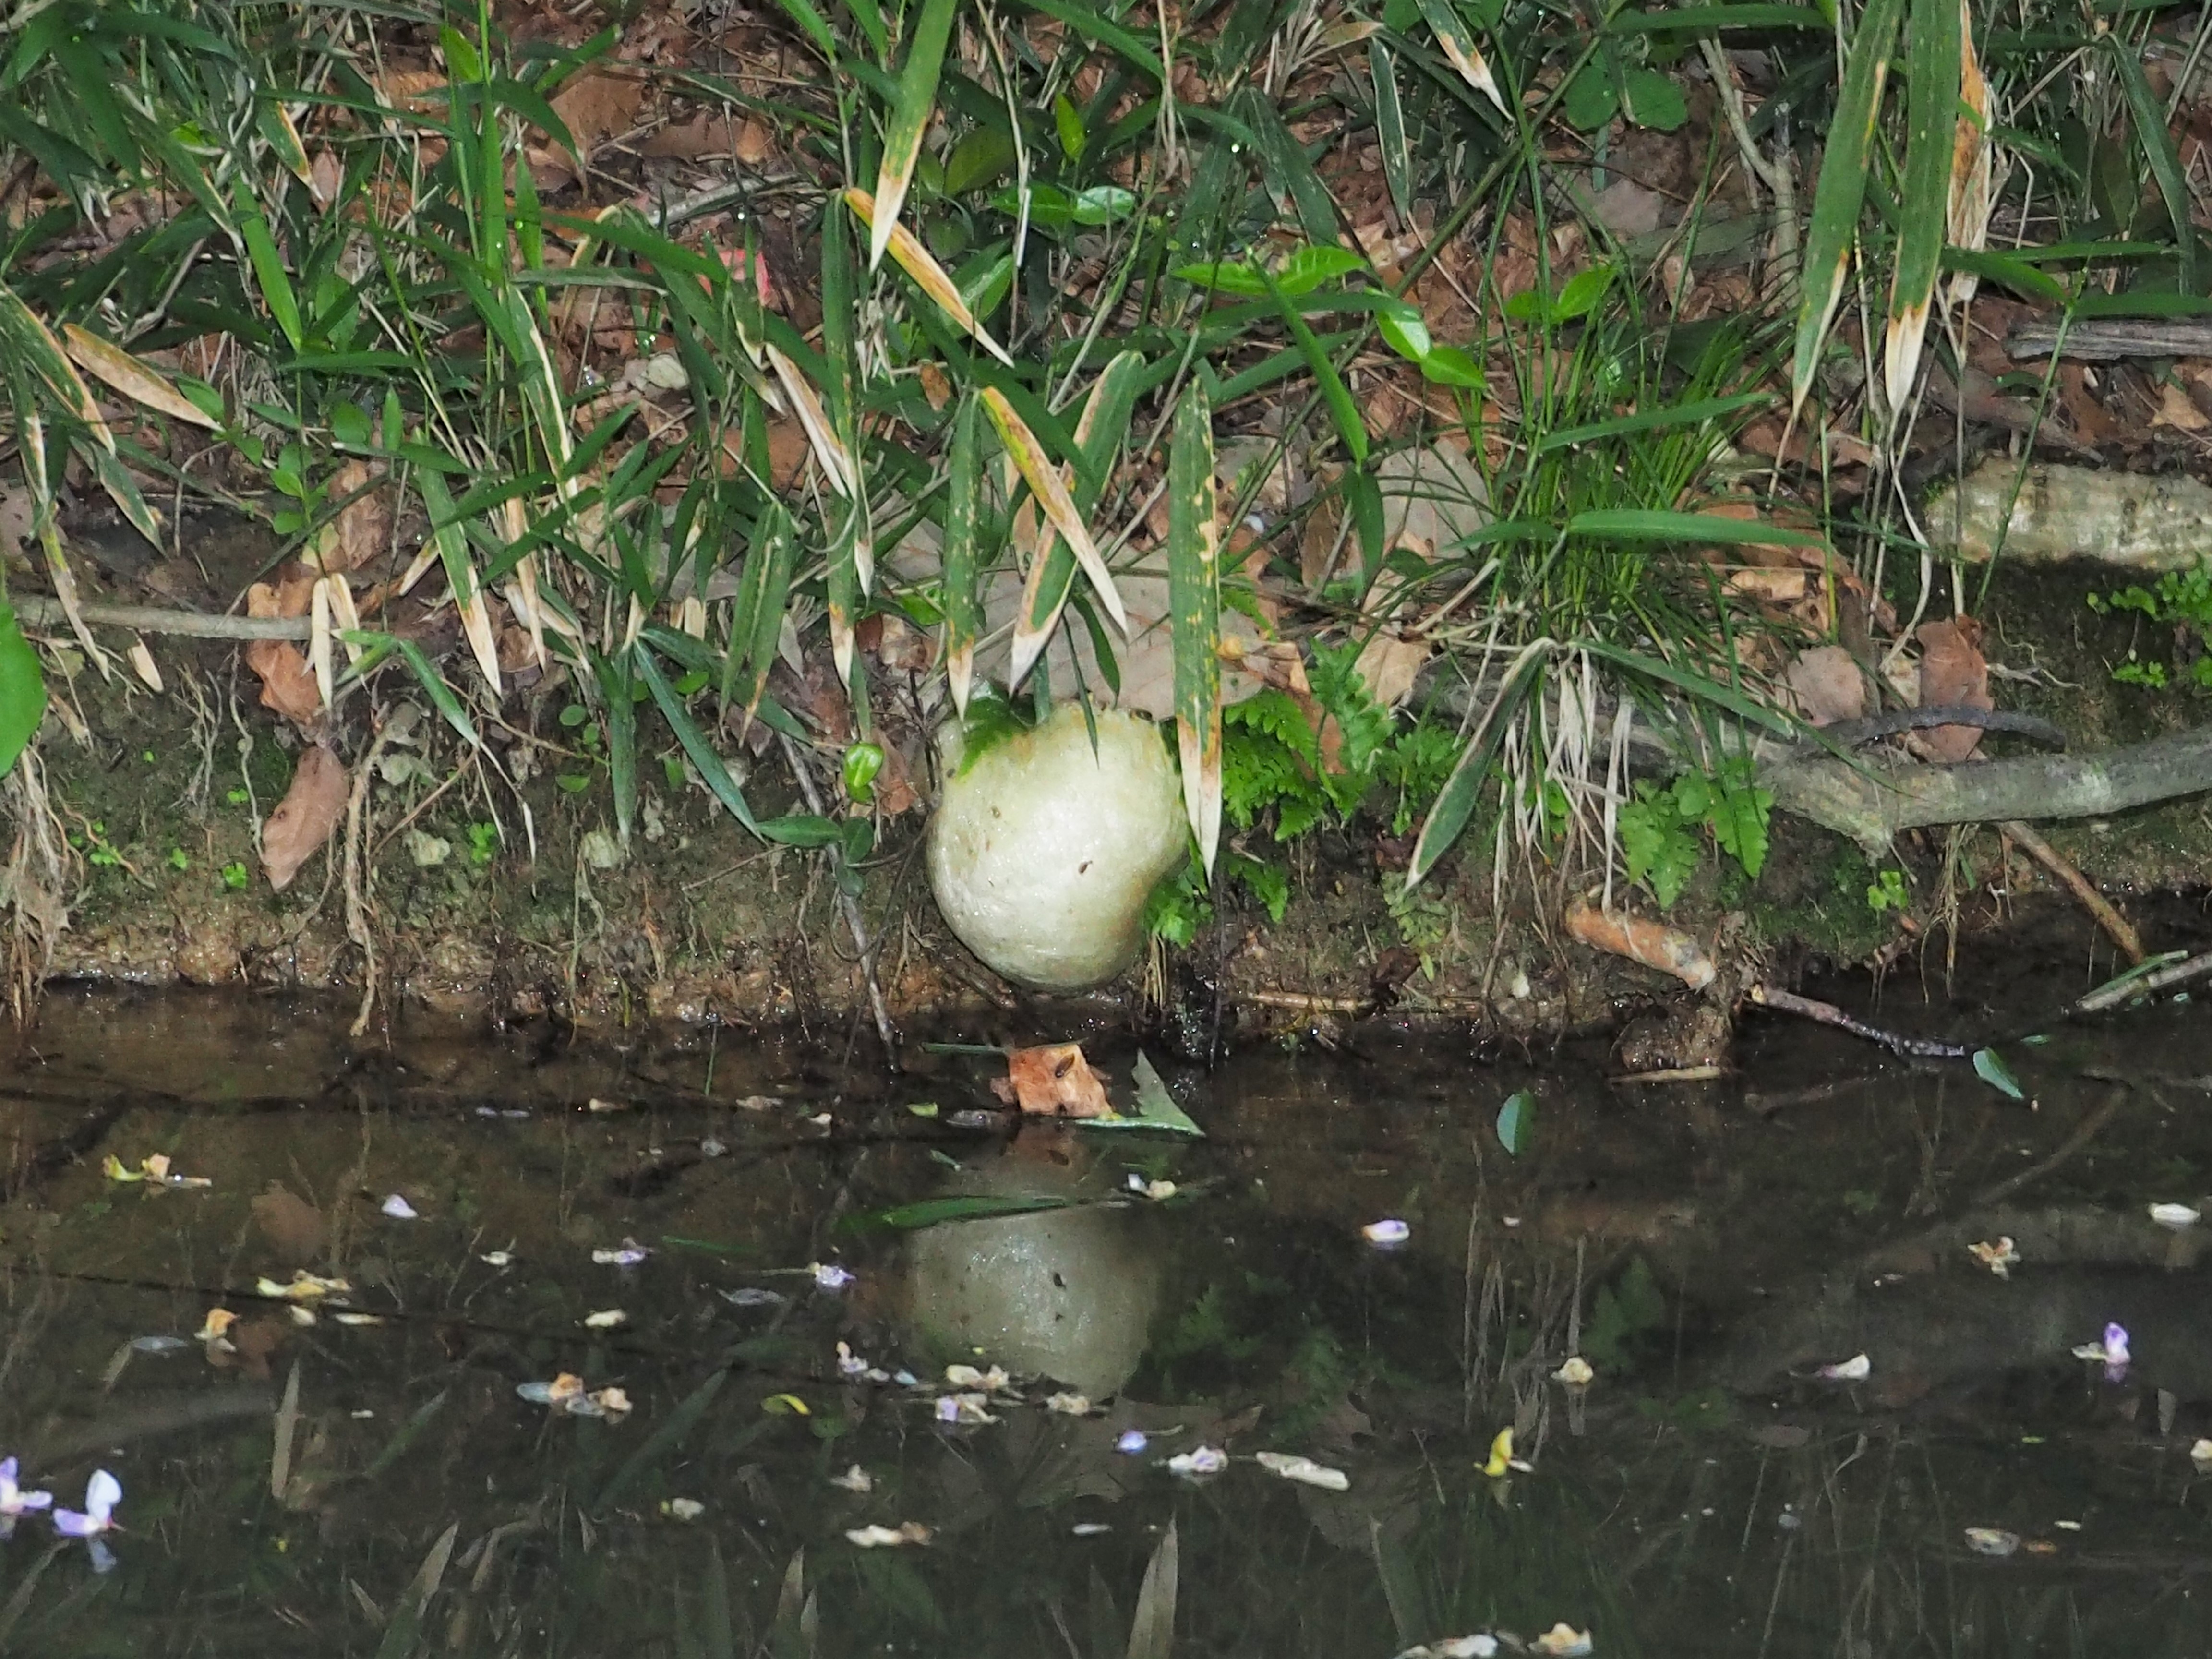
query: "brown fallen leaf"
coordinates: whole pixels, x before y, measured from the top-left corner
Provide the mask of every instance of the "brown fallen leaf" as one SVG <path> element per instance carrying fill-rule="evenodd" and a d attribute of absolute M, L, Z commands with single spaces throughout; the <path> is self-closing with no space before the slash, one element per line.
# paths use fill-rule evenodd
<path fill-rule="evenodd" d="M 337 574 L 358 569 L 385 553 L 389 548 L 392 520 L 388 495 L 379 480 L 384 469 L 350 459 L 333 475 L 327 490 L 334 501 L 352 497 L 319 535 L 313 555 L 324 573 Z"/>
<path fill-rule="evenodd" d="M 1082 1118 L 1103 1117 L 1112 1114 L 1101 1081 L 1089 1066 L 1079 1043 L 1032 1047 L 1007 1054 L 1008 1078 L 994 1081 L 994 1089 L 1003 1098 L 1011 1097 L 1024 1113 Z"/>
<path fill-rule="evenodd" d="M 575 139 L 580 155 L 556 149 L 551 155 L 554 162 L 568 169 L 570 177 L 580 179 L 593 151 L 609 138 L 629 130 L 643 99 L 644 83 L 636 77 L 593 69 L 576 77 L 552 99 L 551 106 Z"/>
<path fill-rule="evenodd" d="M 319 689 L 304 653 L 289 641 L 262 640 L 248 642 L 242 652 L 246 663 L 262 682 L 261 704 L 309 732 L 319 729 L 324 714 Z M 247 590 L 247 615 L 258 618 L 298 617 L 307 611 L 313 583 L 287 580 L 281 590 L 266 583 L 255 583 Z"/>
<path fill-rule="evenodd" d="M 344 765 L 329 747 L 319 744 L 302 751 L 288 793 L 263 825 L 263 861 L 272 889 L 280 891 L 289 885 L 306 861 L 325 845 L 334 830 L 347 801 L 349 779 Z"/>
<path fill-rule="evenodd" d="M 1864 676 L 1849 652 L 1840 646 L 1825 646 L 1802 651 L 1789 665 L 1783 677 L 1802 716 L 1814 727 L 1859 718 L 1864 713 L 1866 691 Z"/>
<path fill-rule="evenodd" d="M 1960 706 L 1993 709 L 1986 661 L 1978 646 L 1982 626 L 1970 617 L 1961 617 L 1947 621 L 1924 623 L 1916 632 L 1923 651 L 1919 669 L 1918 704 L 1923 708 Z M 1983 734 L 1978 727 L 1955 726 L 1934 728 L 1919 734 L 1916 748 L 1928 759 L 1942 764 L 1966 761 L 1977 749 Z"/>
<path fill-rule="evenodd" d="M 328 1222 L 315 1206 L 295 1194 L 280 1182 L 272 1181 L 250 1205 L 254 1221 L 280 1264 L 289 1267 L 309 1267 L 319 1260 L 329 1243 Z"/>

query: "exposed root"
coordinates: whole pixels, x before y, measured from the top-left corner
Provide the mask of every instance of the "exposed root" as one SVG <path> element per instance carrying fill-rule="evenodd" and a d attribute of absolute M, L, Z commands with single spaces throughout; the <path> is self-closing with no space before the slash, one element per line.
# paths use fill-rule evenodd
<path fill-rule="evenodd" d="M 2147 955 L 2135 930 L 2081 872 L 2026 823 L 2014 820 L 2003 823 L 1999 829 L 2047 871 L 2058 879 L 2100 926 L 2132 965 L 2142 963 Z"/>

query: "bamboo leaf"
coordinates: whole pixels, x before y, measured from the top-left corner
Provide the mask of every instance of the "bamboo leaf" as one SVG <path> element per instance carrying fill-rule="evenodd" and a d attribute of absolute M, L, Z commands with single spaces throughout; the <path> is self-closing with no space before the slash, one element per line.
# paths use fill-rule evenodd
<path fill-rule="evenodd" d="M 1524 647 L 1516 658 L 1498 690 L 1485 711 L 1424 820 L 1407 871 L 1406 885 L 1408 890 L 1425 877 L 1461 835 L 1477 805 L 1514 713 L 1531 689 L 1545 659 L 1555 647 L 1550 640 L 1539 639 Z"/>
<path fill-rule="evenodd" d="M 1958 268 L 1949 256 L 1954 249 L 1978 252 L 1985 246 L 1993 201 L 1993 155 L 1990 134 L 1991 94 L 1974 48 L 1969 0 L 1960 0 L 1960 98 L 1954 125 L 1943 263 L 1953 273 L 1946 289 L 1950 304 L 1961 305 L 1972 299 L 1980 274 L 1972 267 Z"/>
<path fill-rule="evenodd" d="M 872 231 L 872 240 L 884 240 L 893 258 L 948 318 L 1005 364 L 1012 367 L 1012 358 L 979 323 L 951 277 L 920 240 L 902 226 L 889 222 L 877 198 L 855 185 L 844 191 L 844 200 Z M 882 227 L 891 224 L 888 233 Z"/>
<path fill-rule="evenodd" d="M 944 648 L 949 688 L 958 713 L 964 719 L 972 678 L 974 653 L 983 624 L 977 551 L 977 527 L 981 482 L 979 456 L 979 407 L 974 397 L 964 397 L 955 416 L 948 479 L 942 567 L 942 606 L 945 617 Z"/>
<path fill-rule="evenodd" d="M 237 203 L 239 232 L 246 247 L 262 296 L 279 329 L 295 352 L 304 348 L 304 334 L 296 295 L 265 217 L 241 188 Z"/>
<path fill-rule="evenodd" d="M 125 397 L 156 411 L 204 428 L 215 429 L 220 423 L 178 392 L 167 379 L 137 357 L 76 325 L 66 323 L 62 330 L 68 356 L 86 370 Z"/>
<path fill-rule="evenodd" d="M 1783 544 L 1826 549 L 1827 540 L 1817 533 L 1788 528 L 1765 521 L 1729 518 L 1723 515 L 1654 509 L 1594 509 L 1577 514 L 1567 521 L 1563 534 L 1639 540 L 1683 540 L 1744 544 Z"/>
<path fill-rule="evenodd" d="M 455 514 L 453 500 L 442 477 L 433 471 L 420 470 L 416 479 L 430 520 L 433 540 L 446 574 L 454 605 L 477 664 L 495 697 L 501 694 L 502 685 L 495 640 L 482 588 L 468 550 L 466 535 Z"/>
<path fill-rule="evenodd" d="M 1054 529 L 1066 540 L 1097 594 L 1125 637 L 1130 632 L 1127 612 L 1116 586 L 1058 471 L 1029 427 L 999 387 L 985 386 L 981 392 L 981 400 L 1008 454 Z"/>
<path fill-rule="evenodd" d="M 921 0 L 886 134 L 875 193 L 881 211 L 871 217 L 870 270 L 878 268 L 890 243 L 906 194 L 910 185 L 935 101 L 943 59 L 957 11 L 957 0 Z"/>
<path fill-rule="evenodd" d="M 1073 434 L 1076 463 L 1071 492 L 1079 513 L 1088 514 L 1095 508 L 1143 385 L 1147 363 L 1141 352 L 1123 351 L 1108 363 L 1091 388 Z M 1077 562 L 1066 541 L 1054 535 L 1042 555 L 1032 561 L 1015 620 L 1010 654 L 1009 686 L 1020 684 L 1058 624 L 1073 586 Z"/>
<path fill-rule="evenodd" d="M 1810 391 L 1822 344 L 1844 291 L 1864 197 L 1871 143 L 1903 0 L 1869 0 L 1847 52 L 1842 82 L 1816 187 L 1801 269 L 1802 275 L 1792 364 L 1792 422 Z"/>
<path fill-rule="evenodd" d="M 1908 126 L 1898 244 L 1895 251 L 1884 348 L 1884 388 L 1893 422 L 1906 404 L 1919 362 L 1941 261 L 1949 201 L 1954 140 L 1960 85 L 1960 12 L 1958 0 L 1912 0 L 1908 59 Z"/>
<path fill-rule="evenodd" d="M 1402 224 L 1413 223 L 1412 160 L 1396 81 L 1394 57 L 1387 43 L 1378 38 L 1369 41 L 1369 54 L 1376 112 L 1376 127 L 1383 171 L 1395 209 Z"/>
<path fill-rule="evenodd" d="M 1194 379 L 1185 390 L 1176 410 L 1170 455 L 1168 554 L 1176 720 L 1186 811 L 1209 878 L 1213 868 L 1223 807 L 1223 747 L 1217 511 L 1211 414 L 1203 385 Z"/>
<path fill-rule="evenodd" d="M 1430 25 L 1447 58 L 1470 86 L 1488 96 L 1501 115 L 1510 120 L 1510 112 L 1490 69 L 1474 37 L 1448 0 L 1419 0 L 1419 11 Z"/>
<path fill-rule="evenodd" d="M 25 638 L 13 608 L 0 599 L 0 777 L 9 772 L 38 730 L 46 708 L 46 692 L 38 653 Z"/>
<path fill-rule="evenodd" d="M 2194 296 L 2203 292 L 2199 277 L 2197 239 L 2191 217 L 2192 202 L 2187 179 L 2170 133 L 2161 104 L 2149 87 L 2140 62 L 2139 47 L 2117 28 L 2106 35 L 2105 41 L 2130 109 L 2130 118 L 2172 225 L 2180 268 L 2180 285 L 2183 292 Z"/>
<path fill-rule="evenodd" d="M 97 404 L 71 364 L 66 353 L 45 325 L 5 282 L 0 282 L 0 349 L 8 359 L 27 364 L 69 415 L 91 427 L 104 448 L 113 449 L 113 439 L 100 416 Z"/>
<path fill-rule="evenodd" d="M 856 494 L 856 473 L 852 459 L 836 435 L 817 394 L 791 360 L 772 343 L 766 347 L 771 367 L 800 421 L 816 459 L 834 490 L 849 499 Z"/>

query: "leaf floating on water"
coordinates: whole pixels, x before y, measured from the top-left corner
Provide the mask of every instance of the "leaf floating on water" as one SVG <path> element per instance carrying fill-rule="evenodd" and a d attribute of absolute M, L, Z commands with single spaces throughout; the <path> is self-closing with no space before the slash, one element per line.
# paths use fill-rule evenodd
<path fill-rule="evenodd" d="M 1026 1114 L 1090 1119 L 1107 1118 L 1114 1115 L 1101 1080 L 1088 1065 L 1079 1043 L 1037 1046 L 1008 1052 L 1006 1078 L 993 1081 L 994 1091 Z"/>
<path fill-rule="evenodd" d="M 1510 1156 L 1518 1158 L 1528 1145 L 1534 1107 L 1533 1099 L 1528 1091 L 1521 1091 L 1510 1097 L 1503 1104 L 1496 1120 L 1496 1132 L 1501 1145 Z"/>
<path fill-rule="evenodd" d="M 2021 1541 L 2017 1534 L 2000 1528 L 1970 1527 L 1964 1529 L 1967 1546 L 1978 1553 L 1999 1558 L 2010 1556 L 2019 1549 Z"/>
<path fill-rule="evenodd" d="M 1870 1376 L 1871 1367 L 1869 1357 L 1863 1352 L 1845 1361 L 1818 1368 L 1814 1375 L 1824 1380 L 1847 1382 L 1863 1381 Z"/>
<path fill-rule="evenodd" d="M 1133 1113 L 1086 1120 L 1085 1127 L 1102 1129 L 1150 1129 L 1203 1138 L 1205 1131 L 1176 1104 L 1147 1056 L 1140 1049 L 1134 1067 L 1134 1099 Z"/>
<path fill-rule="evenodd" d="M 2020 1259 L 2013 1237 L 2003 1235 L 1994 1242 L 1983 1242 L 1969 1244 L 1967 1248 L 1975 1259 L 1999 1279 L 2008 1279 L 2012 1267 L 2019 1264 Z"/>
<path fill-rule="evenodd" d="M 1975 1072 L 1982 1079 L 2013 1100 L 2025 1102 L 2025 1093 L 1998 1053 L 1992 1048 L 1983 1048 L 1974 1051 L 1972 1059 Z"/>
<path fill-rule="evenodd" d="M 2189 1206 L 2178 1203 L 2154 1203 L 2148 1208 L 2149 1218 L 2158 1224 L 2179 1231 L 2192 1226 L 2201 1218 L 2201 1211 Z"/>
<path fill-rule="evenodd" d="M 1285 1479 L 1326 1490 L 1341 1492 L 1349 1490 L 1349 1476 L 1341 1470 L 1322 1465 L 1305 1456 L 1270 1452 L 1256 1454 L 1256 1461 L 1264 1468 Z"/>

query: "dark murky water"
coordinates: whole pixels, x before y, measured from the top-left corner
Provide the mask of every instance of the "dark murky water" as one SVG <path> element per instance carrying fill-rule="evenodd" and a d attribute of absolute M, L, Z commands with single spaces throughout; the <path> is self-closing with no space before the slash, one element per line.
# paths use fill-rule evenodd
<path fill-rule="evenodd" d="M 1148 1564 L 1174 1524 L 1176 1651 L 1362 1659 L 1480 1631 L 1589 1630 L 1598 1655 L 2212 1653 L 2212 1490 L 2189 1451 L 2212 1427 L 2212 1338 L 2201 1234 L 2154 1224 L 2146 1206 L 2212 1194 L 2212 1031 L 2201 996 L 2005 1048 L 2036 1109 L 2009 1102 L 1960 1064 L 1911 1066 L 1819 1028 L 1765 1022 L 1746 1042 L 1744 1082 L 1632 1090 L 1606 1084 L 1597 1052 L 1498 1065 L 1370 1032 L 1356 1054 L 1246 1054 L 1214 1074 L 1167 1073 L 1209 1139 L 963 1128 L 956 1114 L 989 1104 L 987 1059 L 923 1056 L 921 1075 L 849 1088 L 820 1056 L 726 1033 L 678 1048 L 589 1053 L 517 1036 L 348 1046 L 333 1021 L 278 1001 L 57 997 L 4 1073 L 6 1185 L 0 1449 L 70 1507 L 98 1468 L 120 1479 L 111 1571 L 33 1513 L 0 1550 L 0 1646 L 39 1654 L 945 1655 L 1122 1659 Z M 1014 1372 L 977 1424 L 940 1423 L 949 1363 Z M 569 1416 L 517 1396 L 564 1373 L 627 1395 L 626 1415 Z M 255 1294 L 302 1269 L 345 1277 L 356 1324 Z M 210 1188 L 161 1189 L 102 1176 L 158 1152 Z M 1254 1458 L 1300 1453 L 1348 1477 L 1342 1492 L 1288 1482 Z M 1533 1142 L 1509 1158 L 1493 1121 L 1516 1090 L 1534 1097 Z M 1880 1017 L 1925 1027 L 1998 1019 L 1893 996 Z M 2070 1355 L 2112 1321 L 2130 1332 L 2124 1373 Z M 1232 1455 L 1223 1474 L 1180 1479 L 1165 1461 L 1204 1444 Z M 1966 1247 L 2003 1234 L 2022 1261 L 2000 1281 Z M 862 1549 L 849 1531 L 926 1526 L 927 1543 Z M 1511 1424 L 1523 1470 L 1485 1475 L 1494 1434 Z M 2056 967 L 2013 992 L 2051 1003 L 2081 987 Z M 1133 1051 L 1101 1042 L 1097 1058 L 1125 1103 Z M 1359 1230 L 1384 1217 L 1409 1224 L 1407 1243 L 1378 1251 Z M 1576 1394 L 1551 1374 L 1577 1351 L 1597 1379 Z M 2016 1534 L 2010 1555 L 1977 1553 L 1969 1527 Z M 1164 1202 L 1126 1194 L 1130 1173 L 1177 1184 Z M 196 1340 L 214 1308 L 237 1314 L 222 1347 Z M 919 1382 L 840 1376 L 840 1342 L 854 1361 Z M 629 1239 L 652 1251 L 631 1267 L 592 1260 Z M 1060 1388 L 1097 1402 L 1081 1418 L 1047 1408 Z M 1809 1375 L 1864 1352 L 1863 1382 Z M 1060 1207 L 977 1218 L 1019 1199 Z"/>

